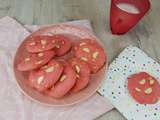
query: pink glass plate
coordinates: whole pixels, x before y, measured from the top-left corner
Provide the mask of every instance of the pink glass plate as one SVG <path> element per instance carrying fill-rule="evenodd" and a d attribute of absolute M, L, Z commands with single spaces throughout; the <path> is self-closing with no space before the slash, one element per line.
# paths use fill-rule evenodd
<path fill-rule="evenodd" d="M 47 96 L 44 95 L 29 87 L 26 83 L 26 82 L 28 78 L 28 72 L 22 72 L 18 71 L 16 67 L 20 60 L 20 58 L 24 57 L 26 53 L 25 46 L 26 38 L 22 43 L 17 50 L 14 61 L 14 71 L 16 79 L 16 80 L 21 91 L 32 100 L 45 105 L 52 106 L 66 106 L 75 104 L 83 101 L 87 99 L 93 95 L 97 90 L 100 86 L 101 84 L 104 79 L 107 69 L 107 61 L 104 67 L 97 73 L 91 76 L 90 84 L 83 90 L 75 94 L 69 94 L 64 97 L 60 99 L 55 99 L 51 97 Z M 71 36 L 71 37 L 73 41 L 78 40 L 84 38 L 89 38 L 97 41 L 102 45 L 99 39 L 96 38 L 91 32 L 84 28 L 79 27 L 74 25 L 68 24 L 57 24 L 59 25 L 55 25 L 44 27 L 31 34 L 30 36 L 39 35 L 46 35 L 63 34 Z"/>

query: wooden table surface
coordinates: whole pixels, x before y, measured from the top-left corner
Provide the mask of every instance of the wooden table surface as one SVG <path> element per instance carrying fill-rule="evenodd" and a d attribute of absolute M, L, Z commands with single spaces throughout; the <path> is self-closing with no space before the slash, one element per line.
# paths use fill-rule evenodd
<path fill-rule="evenodd" d="M 20 22 L 26 24 L 50 24 L 80 19 L 89 19 L 91 22 L 95 31 L 95 33 L 102 41 L 105 45 L 105 48 L 108 54 L 109 61 L 111 62 L 120 52 L 124 47 L 130 44 L 135 45 L 141 48 L 153 58 L 158 61 L 160 61 L 160 52 L 159 48 L 160 44 L 160 1 L 158 0 L 150 0 L 152 7 L 150 11 L 140 23 L 136 27 L 126 34 L 122 36 L 116 36 L 111 34 L 109 30 L 109 10 L 110 0 L 0 0 L 0 18 L 7 15 L 16 18 Z M 95 120 L 126 120 L 118 111 L 114 109 L 98 118 Z"/>

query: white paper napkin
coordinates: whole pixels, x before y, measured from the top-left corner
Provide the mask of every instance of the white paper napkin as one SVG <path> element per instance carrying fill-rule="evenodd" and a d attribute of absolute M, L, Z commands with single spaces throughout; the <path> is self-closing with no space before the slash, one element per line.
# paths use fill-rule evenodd
<path fill-rule="evenodd" d="M 13 70 L 12 65 L 13 67 L 13 60 L 17 47 L 20 45 L 24 38 L 30 34 L 30 32 L 15 20 L 9 17 L 5 17 L 1 19 L 0 20 L 0 79 L 0 120 L 91 120 L 99 116 L 112 109 L 113 107 L 108 101 L 97 93 L 94 95 L 89 99 L 88 100 L 74 106 L 57 108 L 44 106 L 37 103 L 31 101 L 22 94 L 16 85 L 16 81 L 14 77 Z M 81 21 L 77 21 L 79 25 L 85 25 L 89 29 L 91 28 L 88 21 L 82 21 L 83 24 L 81 24 Z M 29 31 L 34 31 L 39 26 L 30 26 L 26 27 L 31 30 Z"/>

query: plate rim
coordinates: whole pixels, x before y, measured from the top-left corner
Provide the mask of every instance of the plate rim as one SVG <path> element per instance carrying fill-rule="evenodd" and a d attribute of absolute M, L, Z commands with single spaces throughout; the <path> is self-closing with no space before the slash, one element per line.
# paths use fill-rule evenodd
<path fill-rule="evenodd" d="M 22 88 L 17 80 L 15 69 L 16 69 L 15 64 L 16 66 L 16 57 L 19 49 L 21 45 L 27 38 L 36 33 L 40 31 L 44 31 L 42 30 L 52 28 L 60 26 L 67 27 L 72 27 L 70 28 L 80 29 L 78 30 L 83 31 L 87 33 L 89 35 L 95 38 L 96 41 L 101 44 L 104 49 L 104 46 L 100 40 L 94 35 L 94 33 L 88 29 L 84 27 L 82 27 L 78 25 L 74 25 L 71 23 L 59 23 L 61 24 L 49 25 L 43 26 L 39 28 L 38 29 L 27 36 L 26 36 L 19 46 L 17 47 L 16 52 L 14 56 L 13 65 L 14 77 L 16 81 L 16 84 L 22 93 L 30 100 L 40 104 L 43 105 L 51 107 L 61 107 L 72 106 L 85 101 L 86 100 L 87 100 L 95 94 L 102 84 L 105 78 L 105 76 L 104 74 L 104 79 L 102 80 L 101 81 L 99 85 L 97 85 L 96 89 L 89 95 L 81 99 L 71 103 L 65 104 L 59 105 L 61 104 L 52 104 L 40 101 L 39 100 L 32 97 L 32 96 L 25 92 L 23 88 Z M 106 57 L 106 61 L 104 65 L 101 69 L 105 68 L 103 69 L 105 69 L 105 73 L 108 71 L 108 59 L 106 51 L 105 50 Z"/>

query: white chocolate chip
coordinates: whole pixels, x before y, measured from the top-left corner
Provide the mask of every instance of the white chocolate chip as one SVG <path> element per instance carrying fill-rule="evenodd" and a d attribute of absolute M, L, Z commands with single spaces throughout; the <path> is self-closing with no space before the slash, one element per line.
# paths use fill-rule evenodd
<path fill-rule="evenodd" d="M 34 42 L 31 42 L 29 45 L 33 46 L 37 43 Z"/>
<path fill-rule="evenodd" d="M 149 83 L 151 84 L 149 85 L 153 85 L 155 81 L 152 79 L 150 79 Z"/>
<path fill-rule="evenodd" d="M 148 78 L 149 80 L 153 78 L 151 77 Z"/>
<path fill-rule="evenodd" d="M 41 57 L 45 54 L 42 53 L 38 53 L 38 57 Z"/>
<path fill-rule="evenodd" d="M 76 72 L 79 73 L 80 71 L 80 67 L 77 65 L 75 65 Z"/>
<path fill-rule="evenodd" d="M 77 73 L 76 76 L 78 79 L 80 77 Z"/>
<path fill-rule="evenodd" d="M 77 50 L 79 48 L 76 47 L 73 49 Z"/>
<path fill-rule="evenodd" d="M 52 40 L 52 43 L 55 43 L 55 40 Z"/>
<path fill-rule="evenodd" d="M 47 41 L 45 40 L 41 40 L 41 45 L 46 45 L 47 43 Z"/>
<path fill-rule="evenodd" d="M 30 60 L 30 58 L 25 58 L 25 62 L 31 61 Z"/>
<path fill-rule="evenodd" d="M 85 57 L 81 57 L 81 60 L 86 61 L 87 61 L 89 60 Z"/>
<path fill-rule="evenodd" d="M 144 92 L 147 94 L 151 94 L 152 92 L 152 88 L 147 88 Z"/>
<path fill-rule="evenodd" d="M 99 53 L 98 51 L 97 51 L 93 53 L 92 57 L 95 59 L 98 57 Z"/>
<path fill-rule="evenodd" d="M 44 76 L 41 76 L 37 78 L 37 83 L 40 84 L 42 84 L 40 83 L 44 80 Z"/>
<path fill-rule="evenodd" d="M 140 92 L 142 91 L 138 88 L 136 88 L 134 89 L 138 92 Z"/>
<path fill-rule="evenodd" d="M 58 45 L 55 46 L 56 48 L 60 48 L 60 46 Z"/>
<path fill-rule="evenodd" d="M 143 78 L 140 82 L 139 80 L 139 84 L 144 85 L 146 82 L 145 78 L 144 80 Z"/>
<path fill-rule="evenodd" d="M 94 69 L 97 69 L 97 66 L 93 66 Z"/>
<path fill-rule="evenodd" d="M 48 72 L 53 72 L 54 70 L 54 66 L 50 66 L 52 67 L 47 67 L 49 68 L 45 69 L 45 72 L 50 73 Z"/>
<path fill-rule="evenodd" d="M 48 68 L 48 66 L 46 65 L 41 68 L 44 69 Z"/>
<path fill-rule="evenodd" d="M 76 63 L 76 61 L 73 61 L 71 63 L 73 67 Z"/>
<path fill-rule="evenodd" d="M 84 42 L 80 43 L 80 46 L 87 45 L 85 44 L 87 43 Z"/>
<path fill-rule="evenodd" d="M 42 61 L 38 61 L 34 64 L 38 64 L 37 65 L 42 63 L 44 61 L 40 60 Z"/>
<path fill-rule="evenodd" d="M 59 67 L 60 66 L 57 62 L 57 64 L 55 64 L 55 67 Z"/>
<path fill-rule="evenodd" d="M 88 48 L 83 48 L 82 50 L 88 53 L 90 52 L 90 49 Z"/>
<path fill-rule="evenodd" d="M 63 42 L 62 40 L 62 44 L 65 44 L 64 40 Z"/>
<path fill-rule="evenodd" d="M 60 79 L 60 82 L 62 82 L 66 79 L 66 75 L 62 75 Z"/>

